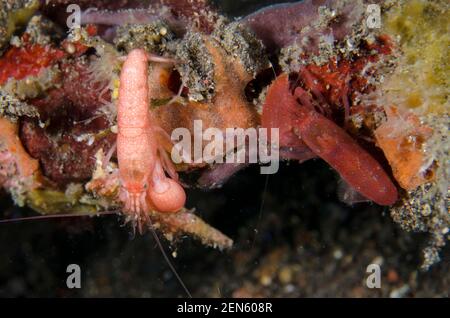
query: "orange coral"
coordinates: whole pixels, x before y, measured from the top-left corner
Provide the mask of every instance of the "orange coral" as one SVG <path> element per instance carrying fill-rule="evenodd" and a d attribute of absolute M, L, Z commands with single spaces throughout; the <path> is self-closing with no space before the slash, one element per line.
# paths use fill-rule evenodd
<path fill-rule="evenodd" d="M 5 152 L 12 156 L 14 163 L 15 161 L 16 168 L 21 177 L 29 177 L 33 176 L 35 172 L 37 172 L 39 168 L 39 164 L 37 160 L 32 159 L 29 155 L 25 150 L 22 145 L 18 135 L 18 125 L 9 121 L 9 120 L 0 116 L 0 131 L 2 132 L 0 136 L 0 151 Z"/>
<path fill-rule="evenodd" d="M 433 131 L 428 127 L 421 125 L 419 118 L 411 112 L 406 113 L 402 113 L 395 107 L 387 107 L 386 109 L 388 120 L 377 129 L 375 133 L 376 139 L 379 146 L 383 151 L 391 166 L 395 177 L 403 189 L 410 191 L 425 183 L 432 181 L 434 175 L 427 170 L 426 163 L 427 159 L 423 150 L 423 145 L 426 140 L 431 137 Z"/>
<path fill-rule="evenodd" d="M 158 107 L 153 110 L 161 126 L 165 131 L 170 132 L 179 127 L 185 127 L 193 131 L 194 120 L 202 120 L 205 128 L 214 127 L 224 130 L 229 127 L 239 127 L 243 128 L 256 127 L 259 122 L 259 117 L 254 106 L 247 101 L 244 92 L 246 86 L 254 77 L 246 71 L 242 63 L 227 54 L 222 48 L 215 44 L 208 36 L 204 36 L 206 46 L 211 56 L 215 66 L 215 95 L 211 102 L 196 103 L 192 102 L 187 105 L 183 105 L 179 103 L 173 103 Z M 169 97 L 173 95 L 169 90 L 161 87 L 168 87 L 169 75 L 170 69 L 165 69 L 161 66 L 155 66 L 160 68 L 159 72 L 154 70 L 155 77 L 153 83 L 159 83 L 159 85 L 154 85 L 150 88 L 152 96 L 158 96 L 162 99 Z"/>

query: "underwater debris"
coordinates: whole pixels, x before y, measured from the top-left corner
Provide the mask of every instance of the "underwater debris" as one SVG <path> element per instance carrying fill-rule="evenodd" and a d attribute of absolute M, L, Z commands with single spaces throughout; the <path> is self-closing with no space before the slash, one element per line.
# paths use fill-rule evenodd
<path fill-rule="evenodd" d="M 128 24 L 121 26 L 119 26 L 116 32 L 117 34 L 114 40 L 114 44 L 119 50 L 123 50 L 128 53 L 134 49 L 140 48 L 144 49 L 148 52 L 161 55 L 168 51 L 167 45 L 173 41 L 175 36 L 171 31 L 168 25 L 159 20 L 148 24 Z"/>
<path fill-rule="evenodd" d="M 18 27 L 26 25 L 38 8 L 39 6 L 39 0 L 5 0 L 0 3 L 0 54 L 2 54 L 4 50 L 8 45 L 11 37 L 14 33 Z"/>
<path fill-rule="evenodd" d="M 182 82 L 189 88 L 189 99 L 192 101 L 198 101 L 209 100 L 214 96 L 215 90 L 214 72 L 215 66 L 209 55 L 203 36 L 197 32 L 188 32 L 183 41 L 178 45 L 176 55 L 178 60 L 183 61 L 177 67 L 177 69 L 180 74 Z"/>
<path fill-rule="evenodd" d="M 30 20 L 27 25 L 22 37 L 24 37 L 25 42 L 28 43 L 39 44 L 43 46 L 50 45 L 62 41 L 66 35 L 65 34 L 62 28 L 61 28 L 52 21 L 42 15 L 34 15 Z M 14 46 L 20 46 L 23 41 L 17 36 L 11 41 Z"/>
<path fill-rule="evenodd" d="M 264 45 L 261 40 L 257 38 L 255 34 L 244 24 L 240 22 L 227 23 L 224 21 L 220 21 L 216 24 L 216 28 L 212 35 L 220 46 L 225 49 L 226 52 L 234 57 L 238 61 L 243 64 L 247 72 L 248 73 L 255 77 L 261 72 L 271 67 L 271 65 L 266 54 Z"/>
<path fill-rule="evenodd" d="M 10 95 L 0 89 L 0 116 L 3 116 L 14 122 L 18 121 L 20 117 L 24 117 L 39 118 L 39 113 L 37 109 L 33 106 L 21 101 L 13 96 Z"/>
<path fill-rule="evenodd" d="M 162 214 L 153 212 L 151 216 L 152 220 L 156 221 L 155 227 L 161 229 L 165 236 L 170 241 L 174 238 L 178 237 L 182 234 L 193 236 L 200 240 L 204 245 L 221 250 L 230 249 L 233 245 L 233 240 L 209 225 L 191 211 L 185 209 L 175 214 Z"/>
<path fill-rule="evenodd" d="M 215 32 L 210 36 L 204 35 L 194 30 L 189 31 L 182 41 L 177 45 L 176 58 L 180 62 L 177 68 L 181 76 L 181 80 L 189 90 L 188 96 L 190 100 L 200 102 L 204 100 L 209 101 L 214 97 L 217 83 L 217 79 L 221 79 L 216 74 L 218 65 L 214 63 L 216 58 L 212 54 L 211 49 L 208 48 L 209 45 L 220 46 L 226 53 L 227 63 L 231 64 L 242 65 L 247 73 L 253 78 L 260 72 L 270 67 L 268 59 L 264 52 L 264 47 L 261 41 L 247 28 L 239 22 L 229 23 L 224 19 L 217 21 Z M 246 83 L 242 83 L 244 88 L 250 80 Z M 237 78 L 242 78 L 242 75 Z"/>

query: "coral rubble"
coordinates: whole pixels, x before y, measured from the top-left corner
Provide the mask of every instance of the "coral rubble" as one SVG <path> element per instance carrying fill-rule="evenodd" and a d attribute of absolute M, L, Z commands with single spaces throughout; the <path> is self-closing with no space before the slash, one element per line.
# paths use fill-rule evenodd
<path fill-rule="evenodd" d="M 0 184 L 11 193 L 18 204 L 26 204 L 43 214 L 59 212 L 96 212 L 100 210 L 121 208 L 117 200 L 119 181 L 114 146 L 117 135 L 117 102 L 120 84 L 119 76 L 124 56 L 135 48 L 143 48 L 154 57 L 171 63 L 151 63 L 149 74 L 150 108 L 161 133 L 167 137 L 175 128 L 184 127 L 193 132 L 193 120 L 202 120 L 205 128 L 214 127 L 224 130 L 229 127 L 248 128 L 268 124 L 282 129 L 282 159 L 304 161 L 321 156 L 320 151 L 313 152 L 292 126 L 303 128 L 300 113 L 316 114 L 302 118 L 319 118 L 323 129 L 330 129 L 329 140 L 338 141 L 338 135 L 373 164 L 363 167 L 367 170 L 387 171 L 384 185 L 391 185 L 391 176 L 402 197 L 391 209 L 392 219 L 408 230 L 429 232 L 432 238 L 425 252 L 424 269 L 439 259 L 439 251 L 449 239 L 450 217 L 448 204 L 449 154 L 448 144 L 449 78 L 449 4 L 446 0 L 376 1 L 382 14 L 380 27 L 369 27 L 366 0 L 319 1 L 307 0 L 265 8 L 237 21 L 232 21 L 216 12 L 207 1 L 151 1 L 144 6 L 138 1 L 110 2 L 81 0 L 83 26 L 72 30 L 66 39 L 61 21 L 67 16 L 57 12 L 69 1 L 7 1 L 0 3 L 0 176 Z M 231 247 L 231 240 L 199 219 L 194 213 L 185 209 L 174 216 L 151 212 L 153 222 L 169 239 L 175 234 L 192 234 L 206 244 L 223 248 Z M 199 179 L 199 184 L 220 184 L 243 166 L 236 165 L 209 171 Z M 335 165 L 346 166 L 338 172 L 353 180 L 362 175 L 362 169 L 331 160 Z M 208 167 L 205 163 L 176 166 L 187 174 Z M 163 152 L 171 152 L 172 143 L 159 141 Z M 279 94 L 268 88 L 281 82 L 285 84 Z M 288 114 L 282 112 L 286 105 L 277 106 L 280 101 L 291 102 Z M 397 192 L 392 190 L 388 203 L 394 200 Z M 93 4 L 98 5 L 96 10 L 85 10 Z M 385 202 L 383 195 L 378 202 Z"/>

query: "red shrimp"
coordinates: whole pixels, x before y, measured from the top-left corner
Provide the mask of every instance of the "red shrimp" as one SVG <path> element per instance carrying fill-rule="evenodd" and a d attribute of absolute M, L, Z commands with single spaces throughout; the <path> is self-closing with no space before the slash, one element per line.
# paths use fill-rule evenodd
<path fill-rule="evenodd" d="M 307 107 L 298 107 L 299 118 L 296 122 L 297 124 L 294 130 L 302 139 L 311 150 L 339 172 L 340 176 L 358 192 L 364 196 L 381 205 L 393 205 L 397 200 L 398 196 L 396 188 L 379 163 L 352 138 L 341 128 L 332 121 L 314 110 Z M 297 88 L 296 93 L 302 88 Z"/>
<path fill-rule="evenodd" d="M 186 196 L 184 190 L 178 182 L 167 177 L 162 167 L 161 158 L 159 154 L 157 130 L 153 116 L 149 109 L 148 64 L 153 58 L 142 49 L 134 49 L 126 58 L 120 77 L 120 86 L 118 106 L 118 124 L 117 153 L 121 186 L 120 198 L 124 204 L 124 211 L 132 222 L 138 225 L 141 231 L 144 224 L 148 224 L 148 215 L 149 209 L 154 209 L 160 212 L 176 212 L 184 207 Z"/>
<path fill-rule="evenodd" d="M 280 140 L 292 140 L 293 136 L 297 136 L 298 142 L 297 147 L 303 148 L 305 144 L 314 153 L 336 169 L 343 179 L 361 194 L 380 205 L 392 205 L 397 201 L 398 195 L 396 187 L 378 162 L 341 128 L 331 120 L 314 110 L 309 94 L 301 88 L 296 88 L 294 96 L 290 90 L 288 75 L 281 75 L 272 85 L 269 90 L 263 114 L 263 125 L 269 125 L 271 121 L 265 120 L 264 112 L 275 113 L 278 108 L 279 116 L 284 118 L 284 122 L 279 122 L 280 128 Z M 284 105 L 278 105 L 279 100 L 272 97 L 283 95 Z"/>

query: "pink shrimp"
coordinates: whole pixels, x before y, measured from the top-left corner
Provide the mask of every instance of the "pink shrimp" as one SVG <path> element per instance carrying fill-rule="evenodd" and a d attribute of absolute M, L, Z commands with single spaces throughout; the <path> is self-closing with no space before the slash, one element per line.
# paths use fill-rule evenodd
<path fill-rule="evenodd" d="M 117 153 L 121 186 L 120 198 L 124 204 L 124 211 L 142 232 L 142 226 L 149 223 L 148 213 L 150 208 L 161 212 L 176 212 L 184 207 L 186 196 L 184 190 L 176 180 L 167 177 L 163 169 L 168 163 L 162 164 L 158 153 L 157 130 L 154 119 L 149 109 L 148 68 L 148 61 L 154 59 L 143 50 L 135 48 L 127 57 L 124 63 L 120 79 L 120 87 L 118 107 L 118 124 Z"/>

